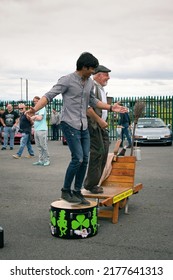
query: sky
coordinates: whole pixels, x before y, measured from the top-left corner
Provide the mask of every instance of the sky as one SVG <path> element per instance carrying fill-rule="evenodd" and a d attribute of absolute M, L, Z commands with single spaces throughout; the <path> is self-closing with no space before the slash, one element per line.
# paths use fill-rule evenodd
<path fill-rule="evenodd" d="M 76 62 L 81 53 L 85 51 L 91 52 L 98 59 L 99 63 L 111 69 L 110 78 L 106 90 L 109 96 L 119 97 L 151 96 L 173 95 L 173 0 L 90 0 L 84 1 L 76 0 L 0 0 L 0 100 L 26 100 L 26 80 L 28 80 L 28 97 L 30 101 L 36 95 L 41 96 L 52 88 L 60 77 L 76 70 Z"/>

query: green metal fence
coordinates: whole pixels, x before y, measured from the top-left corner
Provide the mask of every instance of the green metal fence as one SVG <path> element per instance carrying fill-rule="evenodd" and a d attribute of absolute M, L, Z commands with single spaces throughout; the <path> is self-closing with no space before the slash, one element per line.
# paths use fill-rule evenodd
<path fill-rule="evenodd" d="M 129 112 L 132 123 L 134 119 L 134 106 L 136 102 L 136 101 L 140 101 L 145 102 L 145 108 L 144 112 L 143 117 L 157 117 L 163 119 L 167 125 L 170 124 L 172 128 L 173 120 L 173 109 L 172 111 L 173 105 L 173 96 L 166 96 L 160 97 L 162 96 L 158 96 L 152 97 L 149 96 L 145 97 L 139 97 L 119 98 L 115 98 L 113 99 L 113 103 L 118 102 L 120 102 L 125 106 L 129 108 Z M 109 124 L 110 122 L 109 129 L 110 139 L 117 139 L 117 134 L 116 130 L 117 122 L 117 118 L 115 118 L 113 114 L 109 114 Z"/>
<path fill-rule="evenodd" d="M 144 116 L 149 117 L 158 117 L 164 120 L 166 124 L 173 124 L 173 96 L 158 96 L 152 97 L 148 96 L 146 97 L 139 97 L 117 98 L 112 98 L 112 103 L 119 102 L 123 103 L 123 105 L 129 108 L 129 112 L 131 119 L 132 123 L 133 122 L 134 116 L 134 106 L 137 100 L 138 101 L 142 101 L 146 103 L 145 109 Z M 52 108 L 56 108 L 57 111 L 60 111 L 63 103 L 61 99 L 54 99 L 53 101 L 46 106 L 47 110 L 48 135 L 48 138 L 51 139 L 51 137 L 50 116 Z M 117 131 L 116 129 L 117 125 L 118 115 L 114 113 L 109 113 L 108 115 L 109 131 L 109 135 L 111 140 L 116 140 L 117 138 Z M 20 102 L 24 103 L 29 107 L 33 105 L 32 101 L 0 101 L 0 108 L 5 108 L 8 103 L 10 103 L 13 105 L 14 109 L 17 109 Z M 62 137 L 62 133 L 60 131 L 60 138 Z"/>

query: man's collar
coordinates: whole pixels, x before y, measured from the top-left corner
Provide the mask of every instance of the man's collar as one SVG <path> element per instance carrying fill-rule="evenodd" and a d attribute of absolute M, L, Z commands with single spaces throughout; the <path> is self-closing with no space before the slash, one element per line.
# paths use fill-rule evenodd
<path fill-rule="evenodd" d="M 98 82 L 94 80 L 94 82 L 100 89 L 104 90 L 103 86 L 101 86 Z"/>

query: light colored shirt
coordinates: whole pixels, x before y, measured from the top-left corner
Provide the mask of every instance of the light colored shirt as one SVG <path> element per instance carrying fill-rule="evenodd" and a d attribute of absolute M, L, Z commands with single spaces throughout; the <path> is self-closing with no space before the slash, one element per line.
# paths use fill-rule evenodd
<path fill-rule="evenodd" d="M 34 123 L 34 127 L 35 131 L 40 131 L 40 130 L 44 131 L 47 130 L 46 114 L 46 109 L 45 107 L 41 109 L 37 112 L 36 111 L 36 115 L 41 115 L 43 116 L 42 120 L 38 121 L 36 120 Z"/>
<path fill-rule="evenodd" d="M 51 115 L 50 121 L 51 125 L 54 124 L 58 125 L 60 122 L 60 114 L 57 112 L 53 113 L 55 112 L 52 112 Z"/>
<path fill-rule="evenodd" d="M 103 87 L 101 86 L 100 85 L 100 90 L 102 98 L 102 102 L 107 103 L 107 97 Z M 103 110 L 102 108 L 102 119 L 106 121 L 107 120 L 108 112 L 107 110 Z"/>
<path fill-rule="evenodd" d="M 82 129 L 86 130 L 88 126 L 86 113 L 87 111 L 88 105 L 95 108 L 97 103 L 99 100 L 95 98 L 94 91 L 93 93 L 94 88 L 94 84 L 91 78 L 87 79 L 84 84 L 82 78 L 75 72 L 65 76 L 61 77 L 58 81 L 52 88 L 51 90 L 44 95 L 50 103 L 56 95 L 62 94 L 63 100 L 63 106 L 61 114 L 61 120 L 67 123 L 74 128 L 78 130 Z"/>

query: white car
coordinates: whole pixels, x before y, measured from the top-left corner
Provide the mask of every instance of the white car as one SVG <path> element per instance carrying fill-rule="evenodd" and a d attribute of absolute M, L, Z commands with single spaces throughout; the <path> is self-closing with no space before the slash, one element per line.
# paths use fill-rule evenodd
<path fill-rule="evenodd" d="M 135 143 L 137 140 L 137 144 L 157 144 L 172 145 L 172 132 L 170 128 L 170 125 L 166 125 L 162 119 L 158 118 L 139 118 L 138 121 L 135 131 L 134 140 Z"/>

